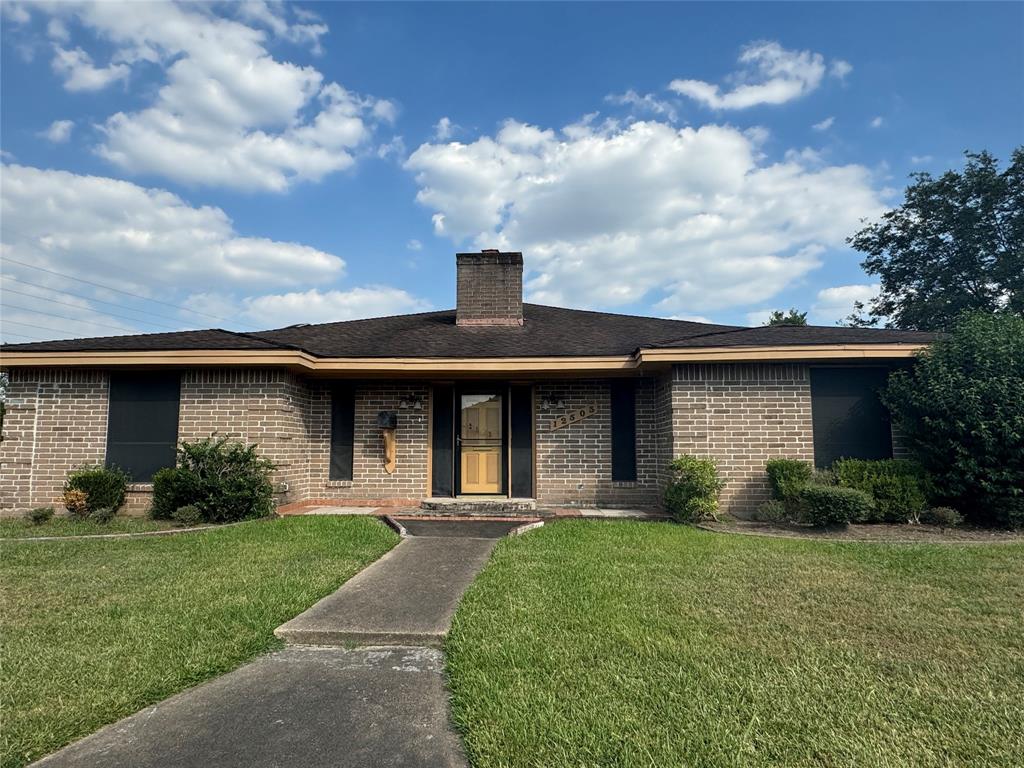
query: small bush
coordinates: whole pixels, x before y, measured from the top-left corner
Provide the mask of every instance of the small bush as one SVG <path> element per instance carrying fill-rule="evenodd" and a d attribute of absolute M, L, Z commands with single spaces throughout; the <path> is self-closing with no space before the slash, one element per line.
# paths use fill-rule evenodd
<path fill-rule="evenodd" d="M 782 501 L 775 499 L 771 499 L 761 504 L 751 516 L 752 520 L 760 522 L 779 522 L 789 519 L 789 512 L 786 506 Z"/>
<path fill-rule="evenodd" d="M 71 516 L 80 519 L 84 519 L 89 515 L 88 502 L 88 497 L 86 492 L 78 489 L 65 489 L 62 495 L 62 502 L 65 507 Z"/>
<path fill-rule="evenodd" d="M 934 507 L 924 511 L 920 516 L 921 522 L 942 527 L 957 527 L 963 522 L 963 518 L 961 514 L 953 508 L 947 507 Z"/>
<path fill-rule="evenodd" d="M 41 525 L 47 523 L 53 518 L 55 511 L 53 507 L 38 507 L 26 512 L 26 517 L 33 525 Z"/>
<path fill-rule="evenodd" d="M 815 485 L 828 486 L 836 486 L 838 483 L 835 473 L 830 469 L 815 469 L 812 474 L 810 482 Z"/>
<path fill-rule="evenodd" d="M 666 509 L 681 522 L 689 522 L 716 517 L 718 506 L 718 495 L 723 485 L 717 474 L 717 469 L 713 460 L 691 456 L 681 456 L 672 462 L 669 467 L 671 476 L 665 491 L 664 500 Z"/>
<path fill-rule="evenodd" d="M 872 504 L 870 496 L 864 492 L 856 489 L 837 486 L 829 486 L 807 485 L 801 493 L 801 522 L 812 526 L 843 525 L 861 519 L 868 514 Z"/>
<path fill-rule="evenodd" d="M 214 523 L 228 522 L 267 516 L 274 512 L 273 487 L 269 477 L 275 465 L 257 454 L 255 446 L 248 446 L 223 438 L 213 437 L 193 442 L 182 442 L 178 449 L 178 467 L 161 470 L 154 475 L 154 495 L 150 515 L 158 519 L 171 518 L 177 509 L 194 504 L 201 512 L 203 520 Z"/>
<path fill-rule="evenodd" d="M 172 515 L 173 520 L 179 524 L 188 527 L 198 525 L 204 521 L 203 513 L 196 505 L 186 505 L 176 509 Z"/>
<path fill-rule="evenodd" d="M 869 517 L 858 522 L 917 522 L 921 513 L 927 508 L 930 488 L 930 481 L 927 474 L 919 464 L 911 461 L 895 459 L 880 460 L 842 459 L 835 462 L 832 468 L 840 486 L 857 489 L 868 493 L 873 499 L 873 508 Z"/>
<path fill-rule="evenodd" d="M 800 494 L 803 489 L 811 480 L 813 473 L 813 468 L 808 462 L 792 459 L 779 458 L 769 460 L 766 465 L 766 470 L 772 490 L 773 498 L 782 502 L 790 507 L 799 500 Z"/>
<path fill-rule="evenodd" d="M 105 524 L 109 523 L 115 516 L 117 510 L 111 507 L 100 507 L 100 508 L 93 510 L 89 513 L 89 520 L 96 523 Z"/>
<path fill-rule="evenodd" d="M 129 478 L 127 474 L 115 467 L 106 467 L 99 465 L 87 465 L 73 471 L 69 475 L 64 485 L 65 490 L 79 490 L 87 493 L 87 507 L 89 512 L 102 508 L 111 508 L 117 511 L 124 503 Z"/>

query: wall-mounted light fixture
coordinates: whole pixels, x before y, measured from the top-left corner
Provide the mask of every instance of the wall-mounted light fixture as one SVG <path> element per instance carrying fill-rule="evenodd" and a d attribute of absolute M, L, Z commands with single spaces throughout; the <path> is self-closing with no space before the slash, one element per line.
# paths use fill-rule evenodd
<path fill-rule="evenodd" d="M 417 395 L 409 395 L 402 398 L 399 402 L 399 409 L 422 410 L 423 406 L 422 398 Z"/>
<path fill-rule="evenodd" d="M 565 403 L 564 398 L 560 395 L 553 394 L 545 396 L 541 400 L 541 410 L 560 409 L 565 409 Z"/>
<path fill-rule="evenodd" d="M 382 446 L 383 450 L 382 463 L 386 473 L 394 474 L 397 463 L 397 442 L 396 438 L 397 420 L 397 413 L 393 411 L 379 411 L 377 420 L 382 436 Z"/>

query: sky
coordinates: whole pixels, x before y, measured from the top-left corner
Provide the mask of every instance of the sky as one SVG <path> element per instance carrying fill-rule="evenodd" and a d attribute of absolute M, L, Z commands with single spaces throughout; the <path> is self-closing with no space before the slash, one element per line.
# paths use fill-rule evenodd
<path fill-rule="evenodd" d="M 243 331 L 454 307 L 455 252 L 493 247 L 524 252 L 527 302 L 740 325 L 761 324 L 772 309 L 799 308 L 814 324 L 833 325 L 878 290 L 845 239 L 901 200 L 910 173 L 961 168 L 964 150 L 988 150 L 1005 162 L 1024 138 L 1024 3 L 343 4 L 339 3 L 4 3 L 0 4 L 1 336 L 7 342 L 214 327 Z"/>

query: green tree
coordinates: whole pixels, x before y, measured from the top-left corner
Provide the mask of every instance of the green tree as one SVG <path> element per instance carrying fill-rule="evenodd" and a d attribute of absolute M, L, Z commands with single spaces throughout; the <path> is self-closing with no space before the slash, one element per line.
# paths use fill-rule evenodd
<path fill-rule="evenodd" d="M 933 474 L 938 490 L 975 522 L 1024 526 L 1024 317 L 1007 313 L 968 312 L 956 322 L 951 333 L 940 338 L 921 354 L 913 368 L 893 373 L 883 396 L 896 426 L 919 461 Z"/>
<path fill-rule="evenodd" d="M 803 326 L 807 325 L 806 312 L 800 312 L 793 307 L 785 313 L 779 310 L 773 310 L 767 321 L 763 324 L 767 326 L 784 325 L 790 325 Z"/>
<path fill-rule="evenodd" d="M 880 276 L 881 292 L 867 307 L 861 302 L 845 323 L 870 327 L 886 319 L 889 327 L 926 330 L 948 330 L 962 312 L 970 310 L 1024 312 L 1024 146 L 1014 150 L 1009 167 L 1000 172 L 998 160 L 987 152 L 965 154 L 967 159 L 962 172 L 949 170 L 937 179 L 926 173 L 912 174 L 913 183 L 905 191 L 905 203 L 847 239 L 850 246 L 867 255 L 861 265 L 868 274 Z"/>

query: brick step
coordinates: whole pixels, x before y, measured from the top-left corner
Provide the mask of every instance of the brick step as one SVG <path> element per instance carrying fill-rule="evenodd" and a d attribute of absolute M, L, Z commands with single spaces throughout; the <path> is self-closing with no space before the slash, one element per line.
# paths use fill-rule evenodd
<path fill-rule="evenodd" d="M 502 516 L 529 513 L 535 512 L 537 507 L 535 499 L 519 498 L 459 498 L 438 497 L 423 499 L 420 504 L 420 510 L 426 513 L 447 515 Z"/>

